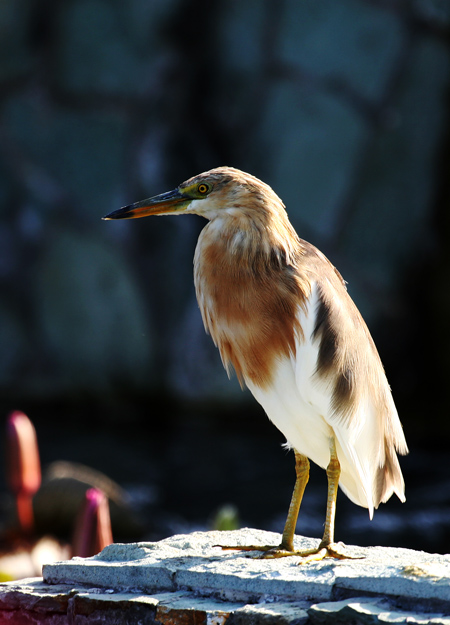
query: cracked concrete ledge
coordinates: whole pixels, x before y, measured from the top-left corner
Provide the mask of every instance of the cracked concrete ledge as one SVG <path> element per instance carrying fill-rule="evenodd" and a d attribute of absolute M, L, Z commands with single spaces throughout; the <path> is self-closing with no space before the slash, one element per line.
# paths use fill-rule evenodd
<path fill-rule="evenodd" d="M 113 544 L 92 558 L 75 558 L 70 561 L 44 565 L 43 578 L 0 584 L 0 617 L 8 614 L 8 623 L 23 623 L 23 610 L 30 614 L 39 612 L 39 623 L 131 623 L 140 620 L 144 623 L 190 623 L 221 624 L 286 623 L 299 625 L 303 623 L 427 623 L 450 625 L 450 556 L 383 547 L 348 547 L 349 553 L 362 559 L 338 561 L 330 560 L 299 566 L 301 558 L 257 559 L 257 552 L 222 551 L 217 545 L 277 544 L 281 538 L 278 534 L 248 529 L 231 532 L 202 532 L 175 536 L 155 543 Z M 317 545 L 318 540 L 297 536 L 296 548 L 307 549 Z"/>

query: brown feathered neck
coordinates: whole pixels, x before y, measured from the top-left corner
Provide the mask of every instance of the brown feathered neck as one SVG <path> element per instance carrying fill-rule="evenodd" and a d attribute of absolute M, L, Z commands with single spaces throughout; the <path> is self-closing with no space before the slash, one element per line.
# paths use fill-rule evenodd
<path fill-rule="evenodd" d="M 257 261 L 271 265 L 275 262 L 280 265 L 292 265 L 301 250 L 300 241 L 288 218 L 283 202 L 269 186 L 251 175 L 229 167 L 220 167 L 201 174 L 183 183 L 182 188 L 205 182 L 213 185 L 213 190 L 207 198 L 193 203 L 192 211 L 211 220 L 202 233 L 202 244 L 210 244 L 214 241 L 226 246 L 228 252 L 242 261 L 236 265 L 241 267 L 246 261 L 251 268 Z"/>

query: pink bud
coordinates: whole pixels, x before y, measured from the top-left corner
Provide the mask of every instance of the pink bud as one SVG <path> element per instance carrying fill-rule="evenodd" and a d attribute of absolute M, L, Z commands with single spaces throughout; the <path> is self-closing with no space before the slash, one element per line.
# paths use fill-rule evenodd
<path fill-rule="evenodd" d="M 113 542 L 108 499 L 100 489 L 92 488 L 86 492 L 84 501 L 79 515 L 76 524 L 73 545 L 73 555 L 84 557 L 88 557 L 97 554 L 105 547 Z"/>
<path fill-rule="evenodd" d="M 14 411 L 8 417 L 6 427 L 6 434 L 7 482 L 16 497 L 18 518 L 23 532 L 31 532 L 33 528 L 33 521 L 32 498 L 41 485 L 41 470 L 36 432 L 32 423 L 26 415 L 19 411 Z"/>

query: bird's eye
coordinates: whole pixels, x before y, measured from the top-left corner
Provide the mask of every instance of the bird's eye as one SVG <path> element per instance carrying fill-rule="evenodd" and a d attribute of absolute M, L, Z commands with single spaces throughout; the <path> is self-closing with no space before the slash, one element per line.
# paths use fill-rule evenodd
<path fill-rule="evenodd" d="M 198 185 L 197 189 L 199 193 L 203 195 L 207 193 L 209 191 L 209 187 L 207 184 L 203 183 L 202 183 Z"/>

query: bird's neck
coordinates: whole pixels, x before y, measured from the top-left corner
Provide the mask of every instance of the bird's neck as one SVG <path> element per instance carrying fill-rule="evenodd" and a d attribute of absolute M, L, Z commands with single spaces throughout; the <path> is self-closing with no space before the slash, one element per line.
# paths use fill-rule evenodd
<path fill-rule="evenodd" d="M 246 269 L 261 270 L 275 264 L 280 266 L 294 264 L 300 249 L 300 241 L 288 218 L 284 209 L 276 212 L 265 210 L 246 212 L 240 210 L 224 212 L 223 216 L 219 216 L 209 222 L 202 232 L 198 244 L 198 251 L 210 248 L 217 260 L 222 263 L 232 259 L 232 266 Z"/>
<path fill-rule="evenodd" d="M 237 210 L 235 215 L 228 213 L 211 221 L 203 230 L 198 240 L 194 262 L 194 278 L 198 303 L 206 329 L 219 349 L 224 364 L 228 371 L 233 367 L 242 383 L 245 379 L 261 387 L 269 385 L 273 377 L 275 363 L 295 352 L 295 338 L 302 333 L 297 320 L 298 309 L 305 303 L 310 288 L 306 278 L 299 276 L 295 267 L 302 251 L 300 243 L 287 218 L 272 221 L 268 215 L 247 217 Z"/>

